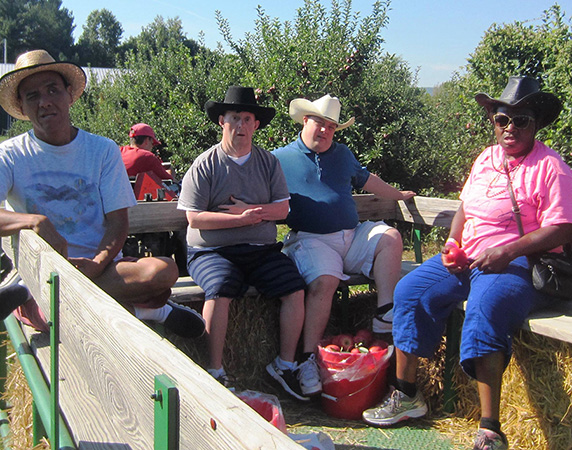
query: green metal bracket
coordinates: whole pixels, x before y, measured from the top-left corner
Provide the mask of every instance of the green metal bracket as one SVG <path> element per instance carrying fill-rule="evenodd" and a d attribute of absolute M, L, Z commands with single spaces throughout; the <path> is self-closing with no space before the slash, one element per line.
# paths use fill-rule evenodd
<path fill-rule="evenodd" d="M 4 325 L 3 321 L 0 321 L 0 392 L 1 394 L 5 393 L 6 387 L 5 387 L 8 374 L 7 347 L 8 342 L 6 329 Z M 8 406 L 6 400 L 0 397 L 0 409 L 5 411 Z"/>
<path fill-rule="evenodd" d="M 25 336 L 19 324 L 12 314 L 3 321 L 9 334 L 34 399 L 35 406 L 43 424 L 49 424 L 51 415 L 50 404 L 50 391 L 46 383 L 42 372 Z M 77 449 L 67 428 L 59 414 L 59 442 L 61 443 L 59 450 Z"/>
<path fill-rule="evenodd" d="M 155 402 L 154 409 L 154 450 L 179 450 L 179 432 L 180 424 L 179 401 L 179 392 L 175 385 L 169 377 L 163 374 L 155 376 L 155 391 L 151 397 Z"/>
<path fill-rule="evenodd" d="M 51 305 L 50 324 L 50 344 L 51 356 L 50 379 L 51 409 L 50 426 L 52 439 L 51 444 L 51 448 L 59 449 L 59 335 L 59 307 L 60 303 L 59 276 L 56 272 L 52 272 L 49 279 L 50 289 L 50 301 Z"/>
<path fill-rule="evenodd" d="M 33 445 L 36 446 L 40 444 L 42 437 L 48 437 L 39 411 L 38 406 L 34 399 L 32 402 L 32 429 Z"/>
<path fill-rule="evenodd" d="M 418 264 L 423 262 L 422 250 L 421 231 L 421 230 L 417 225 L 414 225 L 413 232 L 413 243 L 415 255 L 415 260 Z"/>

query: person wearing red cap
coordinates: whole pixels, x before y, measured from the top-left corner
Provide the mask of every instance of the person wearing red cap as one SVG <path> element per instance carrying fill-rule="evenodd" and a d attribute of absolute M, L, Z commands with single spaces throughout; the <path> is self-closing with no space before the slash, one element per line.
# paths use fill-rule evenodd
<path fill-rule="evenodd" d="M 166 179 L 173 180 L 173 176 L 163 166 L 162 162 L 156 155 L 151 152 L 152 148 L 161 144 L 156 138 L 154 131 L 150 126 L 144 123 L 139 123 L 132 126 L 129 133 L 130 141 L 130 145 L 121 147 L 121 156 L 127 170 L 129 177 L 135 177 L 138 173 L 152 172 L 164 181 Z"/>

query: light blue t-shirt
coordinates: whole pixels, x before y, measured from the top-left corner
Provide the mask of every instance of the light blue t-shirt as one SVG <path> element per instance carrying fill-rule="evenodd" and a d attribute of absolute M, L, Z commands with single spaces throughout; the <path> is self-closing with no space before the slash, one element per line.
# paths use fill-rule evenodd
<path fill-rule="evenodd" d="M 320 153 L 314 152 L 307 148 L 300 137 L 295 141 L 284 147 L 277 149 L 272 152 L 279 160 L 285 175 L 290 195 L 290 212 L 286 221 L 292 230 L 324 234 L 355 228 L 359 222 L 355 202 L 352 197 L 352 190 L 362 188 L 368 180 L 370 172 L 358 162 L 347 146 L 334 142 L 328 151 Z"/>
<path fill-rule="evenodd" d="M 105 231 L 105 214 L 116 210 L 134 206 L 136 202 L 118 146 L 109 139 L 79 130 L 75 139 L 67 145 L 54 146 L 37 139 L 32 130 L 0 144 L 0 200 L 8 199 L 9 208 L 17 212 L 46 215 L 57 230 L 68 241 L 68 256 L 93 258 Z"/>

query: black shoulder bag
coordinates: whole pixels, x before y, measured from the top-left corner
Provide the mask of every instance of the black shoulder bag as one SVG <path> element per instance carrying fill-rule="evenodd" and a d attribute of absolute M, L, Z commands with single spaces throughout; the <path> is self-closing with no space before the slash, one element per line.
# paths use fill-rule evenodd
<path fill-rule="evenodd" d="M 545 252 L 539 255 L 529 257 L 529 261 L 532 271 L 532 281 L 535 289 L 560 299 L 572 300 L 572 253 L 570 243 L 565 244 L 563 253 Z M 513 207 L 512 210 L 514 214 L 520 236 L 524 236 L 524 232 L 520 215 L 520 209 L 516 201 L 512 185 L 508 168 L 508 164 L 505 158 L 503 164 L 507 177 L 507 189 L 509 193 Z"/>

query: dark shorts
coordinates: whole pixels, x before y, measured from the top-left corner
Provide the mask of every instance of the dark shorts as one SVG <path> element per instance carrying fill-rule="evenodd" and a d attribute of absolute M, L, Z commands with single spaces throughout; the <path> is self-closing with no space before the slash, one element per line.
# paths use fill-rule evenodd
<path fill-rule="evenodd" d="M 188 263 L 188 272 L 193 279 L 205 292 L 205 299 L 212 299 L 221 297 L 236 298 L 243 296 L 246 292 L 249 286 L 253 286 L 263 295 L 273 298 L 285 296 L 306 288 L 305 283 L 293 261 L 281 252 L 282 243 L 271 245 L 262 246 L 245 244 L 223 247 L 213 250 L 195 253 Z"/>

